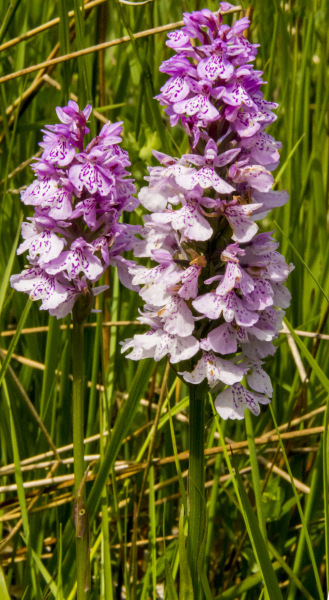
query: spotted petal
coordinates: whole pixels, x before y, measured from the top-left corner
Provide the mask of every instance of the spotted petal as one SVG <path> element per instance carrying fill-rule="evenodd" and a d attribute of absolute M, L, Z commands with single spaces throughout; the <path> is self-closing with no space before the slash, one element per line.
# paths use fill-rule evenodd
<path fill-rule="evenodd" d="M 218 320 L 222 313 L 225 321 L 230 322 L 234 320 L 239 325 L 243 327 L 249 327 L 255 324 L 259 320 L 259 315 L 255 312 L 248 309 L 243 301 L 232 291 L 222 297 L 212 293 L 205 294 L 196 298 L 192 303 L 195 309 L 210 319 Z"/>
<path fill-rule="evenodd" d="M 205 79 L 214 82 L 219 78 L 224 80 L 228 80 L 232 75 L 234 71 L 234 68 L 231 62 L 226 59 L 225 56 L 214 54 L 200 61 L 197 68 L 198 74 L 201 79 Z"/>
<path fill-rule="evenodd" d="M 208 123 L 218 118 L 219 114 L 218 110 L 215 107 L 209 100 L 207 97 L 202 94 L 198 94 L 192 98 L 178 102 L 174 103 L 174 109 L 175 113 L 180 114 L 186 114 L 189 116 L 197 115 L 196 116 L 201 119 L 205 119 Z"/>
<path fill-rule="evenodd" d="M 193 336 L 181 337 L 164 332 L 163 333 L 157 345 L 154 357 L 156 361 L 168 354 L 170 355 L 170 362 L 174 364 L 181 361 L 188 360 L 198 352 L 199 348 L 199 342 Z"/>
<path fill-rule="evenodd" d="M 188 383 L 198 384 L 205 378 L 207 378 L 210 387 L 214 387 L 219 381 L 225 384 L 231 385 L 242 380 L 244 375 L 244 371 L 230 361 L 222 359 L 210 352 L 204 352 L 203 355 L 191 373 L 186 371 L 179 373 Z"/>
<path fill-rule="evenodd" d="M 258 225 L 250 219 L 253 209 L 258 207 L 261 205 L 248 205 L 228 204 L 225 208 L 224 213 L 233 230 L 233 234 L 232 236 L 233 240 L 243 243 L 250 241 L 258 231 Z"/>
<path fill-rule="evenodd" d="M 82 238 L 78 238 L 72 245 L 69 251 L 62 252 L 58 258 L 48 263 L 45 267 L 46 271 L 51 275 L 56 275 L 62 271 L 66 272 L 69 279 L 76 279 L 82 271 L 90 281 L 94 281 L 98 279 L 102 273 L 104 269 L 100 259 L 93 255 L 94 249 L 91 245 L 86 243 Z"/>
<path fill-rule="evenodd" d="M 213 187 L 217 192 L 224 194 L 228 194 L 235 190 L 233 187 L 221 178 L 220 178 L 212 167 L 204 166 L 200 170 L 196 171 L 196 170 L 184 173 L 184 172 L 176 178 L 177 183 L 183 187 L 187 190 L 191 190 L 200 185 L 204 189 Z"/>
<path fill-rule="evenodd" d="M 182 337 L 186 337 L 191 335 L 194 329 L 194 323 L 195 319 L 193 316 L 191 311 L 183 299 L 172 295 L 170 302 L 162 309 L 158 313 L 161 318 L 164 322 L 163 328 L 168 333 Z"/>
<path fill-rule="evenodd" d="M 240 111 L 236 117 L 234 121 L 234 128 L 241 138 L 248 138 L 256 134 L 259 130 L 261 126 L 254 114 L 255 113 L 251 113 L 244 111 Z"/>
<path fill-rule="evenodd" d="M 266 396 L 246 390 L 239 382 L 228 388 L 218 395 L 215 401 L 215 407 L 221 418 L 225 419 L 236 419 L 240 420 L 244 418 L 244 413 L 245 409 L 249 409 L 255 416 L 259 415 L 260 411 L 259 403 L 263 404 L 267 404 L 271 401 Z"/>
<path fill-rule="evenodd" d="M 58 180 L 53 177 L 46 177 L 42 179 L 38 179 L 31 184 L 27 189 L 21 192 L 21 199 L 24 204 L 36 206 L 40 205 L 41 206 L 45 205 L 45 202 L 50 200 L 58 190 Z"/>
<path fill-rule="evenodd" d="M 257 109 L 257 108 L 250 95 L 246 92 L 245 88 L 241 84 L 236 81 L 228 85 L 222 96 L 223 101 L 232 106 L 240 106 L 244 105 L 248 107 Z"/>
<path fill-rule="evenodd" d="M 46 229 L 39 231 L 34 223 L 28 223 L 24 222 L 22 225 L 22 234 L 25 240 L 18 248 L 17 253 L 20 254 L 29 249 L 29 259 L 32 264 L 38 262 L 40 266 L 59 256 L 65 244 L 65 240 L 58 237 L 54 231 L 50 229 Z"/>
<path fill-rule="evenodd" d="M 252 292 L 246 296 L 246 301 L 251 308 L 255 310 L 262 310 L 269 306 L 273 305 L 273 290 L 271 284 L 268 280 L 264 279 L 254 279 L 254 288 Z"/>
<path fill-rule="evenodd" d="M 187 239 L 201 241 L 209 240 L 213 233 L 213 230 L 211 226 L 203 215 L 197 203 L 193 202 L 190 202 L 177 211 L 173 211 L 171 220 L 172 226 L 175 230 L 179 230 Z"/>
<path fill-rule="evenodd" d="M 76 154 L 75 148 L 71 145 L 69 141 L 63 137 L 48 132 L 47 131 L 48 135 L 44 136 L 44 141 L 39 144 L 41 147 L 45 148 L 42 154 L 42 158 L 47 161 L 57 166 L 62 167 L 69 165 L 73 160 Z"/>
<path fill-rule="evenodd" d="M 259 191 L 260 192 L 268 192 L 271 188 L 274 182 L 272 174 L 261 165 L 248 165 L 240 169 L 238 168 L 235 175 L 232 176 L 233 181 L 237 183 L 247 183 L 251 188 Z"/>
<path fill-rule="evenodd" d="M 198 291 L 198 279 L 201 272 L 201 267 L 196 265 L 191 265 L 184 271 L 182 276 L 181 281 L 182 285 L 178 292 L 178 295 L 186 300 L 190 298 L 196 298 Z"/>
<path fill-rule="evenodd" d="M 269 376 L 259 364 L 252 365 L 252 371 L 247 377 L 248 385 L 255 391 L 260 393 L 265 394 L 269 397 L 272 397 L 273 389 L 271 381 Z"/>
<path fill-rule="evenodd" d="M 92 194 L 96 194 L 98 192 L 101 196 L 105 196 L 109 194 L 113 186 L 113 182 L 104 175 L 103 170 L 96 165 L 88 161 L 82 164 L 73 165 L 69 171 L 69 178 L 71 182 L 80 193 L 84 187 Z"/>
<path fill-rule="evenodd" d="M 238 344 L 234 328 L 230 323 L 224 323 L 218 327 L 214 329 L 208 334 L 207 339 L 210 345 L 211 349 L 223 355 L 227 354 L 236 353 Z"/>
<path fill-rule="evenodd" d="M 184 32 L 180 29 L 181 30 L 176 30 L 168 33 L 168 37 L 169 39 L 166 43 L 167 47 L 174 48 L 178 50 L 187 47 L 191 45 L 189 35 Z"/>
<path fill-rule="evenodd" d="M 171 77 L 165 84 L 161 89 L 161 93 L 158 97 L 162 98 L 170 102 L 175 103 L 185 99 L 190 91 L 189 85 L 188 85 L 184 76 L 179 76 L 175 77 Z"/>
<path fill-rule="evenodd" d="M 66 300 L 67 296 L 67 289 L 57 281 L 56 277 L 48 276 L 41 268 L 37 267 L 22 271 L 22 273 L 12 276 L 10 280 L 11 286 L 18 291 L 29 292 L 29 295 L 32 300 L 42 300 L 41 309 L 44 310 L 55 308 Z"/>
<path fill-rule="evenodd" d="M 52 197 L 47 199 L 43 203 L 44 207 L 50 208 L 49 212 L 49 216 L 56 220 L 61 220 L 70 219 L 72 212 L 72 193 L 67 190 L 63 188 L 58 188 Z"/>

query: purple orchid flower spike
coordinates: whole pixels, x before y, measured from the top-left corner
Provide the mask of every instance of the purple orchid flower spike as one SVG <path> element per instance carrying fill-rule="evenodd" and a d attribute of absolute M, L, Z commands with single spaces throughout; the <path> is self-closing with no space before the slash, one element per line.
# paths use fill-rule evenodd
<path fill-rule="evenodd" d="M 118 267 L 119 276 L 126 286 L 132 287 L 130 274 L 127 269 L 134 264 L 122 257 L 123 250 L 131 249 L 133 239 L 139 228 L 118 222 L 124 209 L 130 211 L 138 205 L 138 201 L 132 197 L 136 190 L 127 170 L 130 164 L 127 153 L 120 148 L 122 128 L 121 123 L 105 124 L 98 135 L 85 147 L 85 137 L 89 130 L 86 125 L 92 106 L 88 106 L 80 112 L 77 103 L 69 101 L 67 106 L 55 108 L 61 123 L 45 127 L 43 141 L 39 144 L 43 149 L 42 155 L 33 166 L 37 179 L 21 193 L 21 198 L 24 203 L 35 207 L 35 215 L 22 225 L 23 242 L 18 249 L 18 254 L 28 251 L 29 267 L 20 274 L 11 276 L 11 285 L 17 290 L 27 292 L 33 300 L 42 299 L 41 308 L 60 318 L 71 312 L 76 301 L 82 297 L 89 299 L 88 312 L 92 309 L 94 297 L 108 286 L 92 287 L 110 264 Z"/>
<path fill-rule="evenodd" d="M 207 9 L 184 15 L 184 28 L 168 34 L 167 45 L 177 53 L 162 64 L 160 70 L 170 76 L 157 97 L 174 127 L 180 121 L 189 136 L 191 152 L 178 159 L 154 151 L 160 166 L 149 168 L 148 185 L 139 192 L 139 201 L 151 213 L 144 218 L 145 225 L 135 245 L 135 256 L 151 259 L 154 266 L 135 265 L 129 269 L 146 305 L 138 320 L 151 330 L 126 341 L 122 351 L 130 349 L 129 357 L 134 360 L 152 356 L 156 361 L 166 354 L 172 363 L 183 362 L 178 368 L 179 376 L 190 385 L 199 385 L 204 379 L 215 396 L 215 407 L 222 418 L 242 419 L 246 408 L 256 415 L 260 412 L 260 404 L 268 404 L 272 393 L 271 382 L 262 367 L 263 359 L 275 352 L 273 342 L 277 337 L 291 296 L 283 284 L 292 268 L 277 251 L 277 244 L 270 233 L 259 233 L 256 220 L 266 215 L 272 208 L 283 205 L 288 199 L 287 192 L 272 191 L 273 181 L 272 171 L 278 164 L 280 143 L 263 130 L 277 118 L 272 111 L 278 104 L 264 100 L 261 90 L 263 74 L 252 67 L 258 48 L 243 35 L 250 25 L 247 18 L 240 19 L 231 27 L 222 24 L 222 14 L 234 8 L 225 1 L 216 16 Z"/>

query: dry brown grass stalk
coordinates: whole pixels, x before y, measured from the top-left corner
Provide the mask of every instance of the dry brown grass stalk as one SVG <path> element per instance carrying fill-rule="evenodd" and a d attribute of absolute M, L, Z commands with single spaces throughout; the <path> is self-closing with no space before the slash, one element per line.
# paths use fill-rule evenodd
<path fill-rule="evenodd" d="M 115 472 L 120 472 L 118 479 L 129 477 L 133 474 L 144 471 L 148 462 L 134 463 L 126 463 L 121 461 L 115 464 Z M 286 432 L 281 434 L 281 438 L 287 440 L 301 439 L 312 436 L 322 434 L 324 430 L 324 426 L 320 426 L 299 431 Z M 22 485 L 28 488 L 43 486 L 47 484 L 69 483 L 71 485 L 73 475 L 64 475 L 53 478 L 49 478 L 48 476 L 44 479 L 27 482 Z M 248 448 L 248 441 L 242 441 L 240 442 L 232 442 L 225 445 L 226 449 L 233 452 L 245 452 Z M 265 435 L 254 440 L 256 446 L 261 446 L 268 443 L 276 443 L 279 439 L 277 435 L 266 435 Z M 151 464 L 158 467 L 176 462 L 174 455 L 163 458 L 153 458 Z M 212 457 L 223 452 L 223 446 L 215 446 L 217 447 L 207 448 L 204 452 L 205 458 Z M 0 487 L 0 492 L 4 493 L 18 490 L 16 484 Z M 188 460 L 189 456 L 189 451 L 184 451 L 177 455 L 180 461 Z M 94 479 L 94 475 L 90 474 L 87 481 Z M 93 455 L 94 460 L 98 455 Z M 35 468 L 39 467 L 36 463 Z M 265 462 L 270 463 L 270 461 Z"/>

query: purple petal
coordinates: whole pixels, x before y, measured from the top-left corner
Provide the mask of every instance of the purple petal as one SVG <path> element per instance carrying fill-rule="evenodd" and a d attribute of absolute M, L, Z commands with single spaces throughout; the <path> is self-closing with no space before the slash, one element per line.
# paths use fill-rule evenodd
<path fill-rule="evenodd" d="M 68 293 L 66 288 L 58 282 L 56 278 L 48 275 L 40 268 L 34 268 L 24 271 L 20 274 L 12 276 L 10 280 L 12 287 L 18 291 L 29 292 L 29 295 L 32 300 L 42 300 L 41 309 L 44 310 L 55 308 L 66 300 Z"/>
<path fill-rule="evenodd" d="M 20 254 L 29 249 L 29 258 L 32 263 L 38 261 L 40 266 L 49 261 L 58 257 L 66 243 L 64 239 L 60 238 L 50 229 L 46 229 L 40 232 L 34 224 L 30 223 L 22 223 L 22 234 L 25 240 L 18 248 L 17 253 Z"/>
<path fill-rule="evenodd" d="M 178 211 L 174 211 L 172 218 L 172 227 L 176 230 L 180 230 L 186 239 L 201 241 L 209 240 L 213 233 L 213 230 L 211 226 L 203 215 L 197 204 L 191 202 Z"/>
<path fill-rule="evenodd" d="M 273 306 L 273 290 L 271 285 L 269 281 L 258 279 L 254 279 L 254 289 L 246 298 L 248 305 L 254 310 L 262 310 L 269 306 Z"/>
<path fill-rule="evenodd" d="M 201 267 L 196 265 L 192 265 L 186 269 L 183 273 L 181 279 L 182 285 L 179 290 L 178 295 L 186 300 L 190 298 L 196 298 L 198 291 L 198 279 L 201 272 Z"/>
<path fill-rule="evenodd" d="M 251 165 L 237 170 L 236 174 L 233 177 L 233 181 L 237 183 L 247 183 L 251 188 L 259 191 L 260 192 L 268 192 L 271 188 L 274 182 L 273 177 L 270 172 L 266 170 L 263 166 L 259 165 Z"/>
<path fill-rule="evenodd" d="M 188 35 L 181 30 L 176 30 L 167 34 L 169 39 L 166 43 L 167 46 L 171 48 L 176 48 L 180 49 L 185 47 L 189 47 L 191 45 L 189 35 Z"/>
<path fill-rule="evenodd" d="M 186 81 L 184 76 L 180 76 L 176 77 L 171 77 L 166 83 L 161 89 L 161 93 L 159 97 L 163 98 L 170 102 L 175 103 L 179 101 L 184 100 L 189 93 L 190 89 Z"/>
<path fill-rule="evenodd" d="M 234 68 L 231 62 L 226 59 L 223 55 L 213 55 L 200 61 L 197 68 L 198 74 L 201 79 L 205 79 L 209 80 L 213 82 L 219 78 L 224 80 L 228 80 L 232 75 L 234 71 Z"/>
<path fill-rule="evenodd" d="M 271 285 L 274 293 L 273 300 L 273 304 L 278 308 L 283 309 L 287 308 L 290 304 L 291 298 L 291 294 L 287 287 L 286 287 L 281 283 L 272 282 L 272 284 Z"/>
<path fill-rule="evenodd" d="M 237 340 L 236 335 L 234 329 L 230 323 L 224 323 L 218 327 L 214 329 L 208 334 L 207 339 L 211 347 L 214 351 L 224 355 L 233 353 L 237 352 Z"/>
<path fill-rule="evenodd" d="M 223 101 L 232 106 L 240 106 L 244 105 L 251 108 L 257 109 L 257 108 L 252 99 L 241 84 L 237 82 L 233 82 L 227 86 L 225 91 L 222 96 Z"/>
<path fill-rule="evenodd" d="M 195 115 L 202 120 L 203 118 L 208 122 L 213 121 L 218 118 L 219 114 L 218 110 L 214 106 L 204 94 L 199 94 L 194 97 L 190 99 L 183 100 L 174 104 L 174 111 L 179 114 L 186 114 L 189 116 Z"/>
<path fill-rule="evenodd" d="M 113 182 L 103 175 L 102 171 L 96 166 L 87 161 L 83 164 L 73 165 L 69 171 L 69 180 L 80 193 L 84 187 L 92 194 L 96 194 L 98 192 L 101 196 L 105 196 L 110 193 L 111 189 L 113 186 Z"/>
<path fill-rule="evenodd" d="M 71 250 L 64 252 L 56 259 L 48 263 L 45 267 L 47 273 L 54 275 L 66 271 L 68 278 L 73 279 L 77 278 L 82 271 L 90 281 L 96 281 L 103 272 L 104 268 L 99 258 L 98 258 L 91 253 L 95 250 L 90 245 L 91 251 L 88 245 L 80 238 L 72 244 Z"/>
<path fill-rule="evenodd" d="M 58 180 L 52 177 L 47 177 L 41 180 L 39 178 L 35 181 L 22 192 L 21 193 L 21 201 L 27 205 L 32 205 L 34 206 L 39 205 L 43 206 L 44 202 L 52 198 L 58 190 Z"/>

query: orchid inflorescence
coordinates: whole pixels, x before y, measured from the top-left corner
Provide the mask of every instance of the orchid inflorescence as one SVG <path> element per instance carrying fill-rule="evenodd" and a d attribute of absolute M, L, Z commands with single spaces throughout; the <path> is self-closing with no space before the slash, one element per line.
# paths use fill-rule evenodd
<path fill-rule="evenodd" d="M 243 35 L 250 25 L 247 18 L 238 19 L 231 27 L 222 23 L 222 14 L 233 7 L 223 1 L 217 16 L 207 9 L 184 15 L 184 28 L 168 33 L 167 45 L 177 52 L 159 68 L 170 77 L 157 97 L 174 126 L 181 123 L 188 135 L 191 151 L 177 159 L 154 150 L 159 166 L 149 168 L 148 185 L 140 190 L 138 201 L 133 196 L 135 187 L 126 169 L 130 164 L 127 153 L 120 148 L 122 123 L 106 124 L 95 138 L 85 146 L 86 124 L 92 106 L 80 112 L 77 104 L 71 100 L 66 107 L 56 109 L 61 124 L 45 126 L 42 157 L 33 165 L 37 178 L 21 195 L 23 203 L 35 206 L 35 215 L 22 225 L 23 242 L 17 252 L 28 250 L 29 267 L 10 279 L 14 288 L 42 301 L 41 308 L 60 318 L 71 312 L 76 300 L 86 298 L 87 314 L 91 310 L 94 296 L 107 286 L 92 288 L 109 264 L 116 266 L 121 280 L 128 288 L 138 290 L 145 305 L 138 320 L 150 329 L 124 342 L 122 351 L 130 350 L 128 357 L 135 360 L 151 357 L 157 361 L 167 355 L 173 365 L 180 363 L 176 373 L 190 385 L 197 385 L 206 380 L 210 391 L 216 393 L 215 407 L 222 418 L 243 419 L 246 407 L 257 415 L 260 411 L 259 404 L 269 404 L 273 386 L 263 367 L 264 358 L 275 353 L 273 342 L 278 336 L 284 313 L 290 302 L 290 293 L 283 284 L 292 268 L 277 251 L 278 244 L 269 232 L 259 233 L 256 221 L 287 202 L 288 192 L 272 190 L 274 181 L 271 173 L 278 165 L 280 143 L 263 130 L 277 118 L 272 111 L 279 105 L 265 100 L 261 91 L 262 72 L 252 68 L 258 48 Z M 143 229 L 119 221 L 123 211 L 131 211 L 140 203 L 148 210 Z M 154 261 L 155 265 L 150 267 L 123 258 L 122 252 L 133 249 L 135 257 Z"/>
<path fill-rule="evenodd" d="M 69 314 L 78 298 L 84 297 L 85 315 L 92 309 L 94 297 L 108 286 L 92 287 L 92 283 L 99 279 L 109 264 L 115 265 L 122 280 L 128 287 L 131 278 L 128 273 L 129 261 L 122 257 L 123 250 L 130 250 L 136 227 L 119 222 L 122 211 L 132 211 L 139 203 L 132 195 L 136 189 L 126 169 L 130 164 L 127 152 L 118 145 L 121 141 L 121 123 L 105 124 L 98 135 L 85 148 L 85 137 L 89 132 L 86 123 L 91 111 L 90 105 L 80 112 L 77 104 L 70 100 L 65 108 L 57 107 L 56 112 L 61 123 L 47 126 L 40 146 L 44 149 L 41 156 L 32 166 L 36 174 L 37 179 L 20 194 L 24 203 L 35 207 L 34 216 L 22 224 L 23 243 L 18 247 L 18 255 L 28 250 L 29 266 L 20 273 L 11 277 L 11 285 L 17 290 L 27 292 L 33 300 L 43 300 L 40 308 L 59 318 Z"/>
<path fill-rule="evenodd" d="M 277 118 L 272 111 L 278 105 L 265 100 L 260 90 L 262 73 L 253 68 L 257 45 L 250 43 L 244 34 L 249 25 L 247 17 L 236 21 L 232 27 L 223 24 L 221 14 L 232 7 L 227 3 L 222 3 L 217 17 L 207 9 L 184 15 L 184 28 L 168 34 L 167 45 L 177 53 L 161 65 L 160 70 L 170 76 L 157 97 L 174 126 L 181 122 L 189 137 L 191 152 L 178 159 L 159 152 L 153 152 L 161 166 L 149 167 L 148 186 L 141 189 L 138 200 L 151 213 L 145 216 L 141 238 L 134 243 L 134 256 L 152 259 L 156 266 L 131 265 L 132 283 L 141 286 L 139 293 L 145 304 L 138 321 L 151 327 L 146 333 L 136 335 L 124 343 L 123 351 L 130 349 L 129 357 L 134 360 L 151 357 L 157 361 L 167 355 L 172 364 L 180 363 L 178 374 L 189 384 L 199 384 L 206 379 L 210 390 L 216 393 L 215 406 L 221 418 L 243 419 L 246 407 L 257 415 L 260 411 L 259 404 L 268 404 L 272 395 L 271 380 L 262 367 L 264 358 L 275 353 L 273 342 L 281 328 L 284 311 L 290 301 L 290 293 L 283 284 L 292 268 L 277 251 L 278 245 L 270 233 L 258 233 L 257 219 L 263 218 L 271 209 L 287 203 L 288 195 L 285 191 L 273 191 L 272 170 L 278 166 L 280 143 L 263 130 Z"/>

